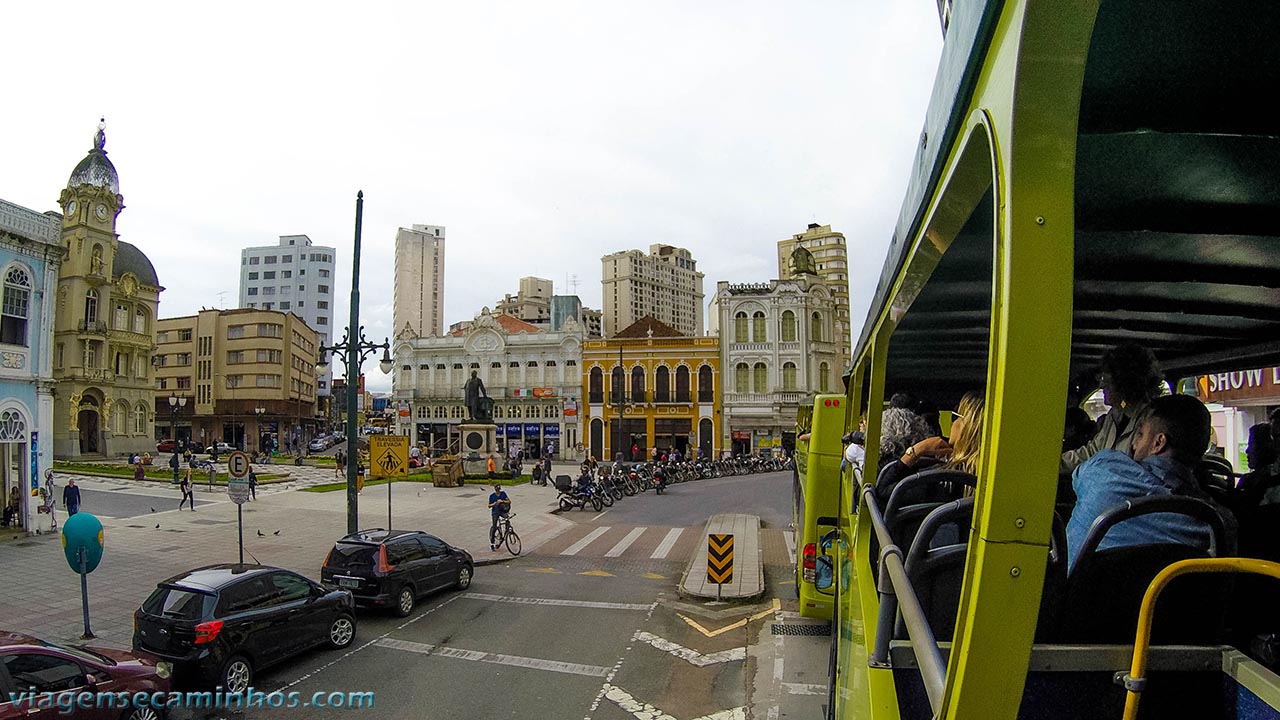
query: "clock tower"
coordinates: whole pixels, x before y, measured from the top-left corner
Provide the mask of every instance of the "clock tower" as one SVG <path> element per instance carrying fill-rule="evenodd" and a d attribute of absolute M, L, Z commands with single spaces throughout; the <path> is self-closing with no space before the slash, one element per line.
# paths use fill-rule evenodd
<path fill-rule="evenodd" d="M 109 457 L 132 453 L 155 452 L 153 373 L 151 359 L 155 348 L 154 327 L 161 288 L 150 260 L 136 247 L 119 239 L 115 221 L 124 207 L 116 168 L 107 157 L 105 123 L 99 123 L 92 148 L 73 170 L 58 200 L 64 212 L 60 238 L 67 255 L 59 273 L 55 322 L 54 373 L 57 391 L 54 407 L 54 454 L 59 458 L 101 455 Z"/>

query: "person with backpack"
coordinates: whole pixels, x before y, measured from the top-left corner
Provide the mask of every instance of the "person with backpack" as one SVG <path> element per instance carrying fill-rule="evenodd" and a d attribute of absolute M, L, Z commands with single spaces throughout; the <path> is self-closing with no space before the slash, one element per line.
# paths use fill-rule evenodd
<path fill-rule="evenodd" d="M 195 512 L 194 503 L 194 495 L 192 489 L 191 470 L 188 466 L 181 479 L 180 489 L 182 494 L 178 510 L 181 510 L 184 504 L 189 502 L 191 511 Z"/>

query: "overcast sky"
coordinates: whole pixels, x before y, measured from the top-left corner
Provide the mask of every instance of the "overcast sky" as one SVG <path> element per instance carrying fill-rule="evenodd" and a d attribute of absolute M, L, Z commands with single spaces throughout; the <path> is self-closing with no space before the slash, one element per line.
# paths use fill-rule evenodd
<path fill-rule="evenodd" d="M 395 228 L 420 223 L 447 227 L 445 323 L 471 318 L 531 274 L 552 279 L 557 294 L 575 291 L 590 307 L 601 307 L 601 256 L 661 242 L 689 248 L 704 274 L 708 300 L 718 281 L 757 282 L 776 277 L 776 242 L 814 223 L 830 224 L 848 237 L 854 337 L 866 313 L 901 204 L 941 49 L 936 3 L 931 0 L 808 2 L 548 2 L 264 3 L 18 3 L 5 7 L 6 112 L 0 114 L 0 197 L 39 211 L 54 210 L 70 172 L 91 147 L 99 116 L 106 116 L 108 155 L 118 169 L 124 203 L 117 231 L 150 256 L 162 283 L 161 318 L 237 303 L 240 247 L 275 244 L 280 234 L 304 234 L 337 250 L 336 330 L 347 325 L 356 191 L 365 191 L 360 315 L 371 339 L 390 334 Z M 371 389 L 389 390 L 389 380 L 367 365 Z"/>

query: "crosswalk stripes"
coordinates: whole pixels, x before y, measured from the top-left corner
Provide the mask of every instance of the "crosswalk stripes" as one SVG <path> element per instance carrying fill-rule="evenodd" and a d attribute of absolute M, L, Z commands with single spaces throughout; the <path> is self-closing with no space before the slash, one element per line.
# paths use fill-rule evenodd
<path fill-rule="evenodd" d="M 680 537 L 684 528 L 672 528 L 649 558 L 654 559 L 665 559 Z"/>
<path fill-rule="evenodd" d="M 645 531 L 647 527 L 638 527 L 633 529 L 621 540 L 610 549 L 605 555 L 607 557 L 618 557 L 630 547 Z"/>
<path fill-rule="evenodd" d="M 571 556 L 576 555 L 598 538 L 608 532 L 611 528 L 608 526 L 602 526 L 593 530 L 584 537 L 560 553 L 560 555 L 567 556 Z"/>

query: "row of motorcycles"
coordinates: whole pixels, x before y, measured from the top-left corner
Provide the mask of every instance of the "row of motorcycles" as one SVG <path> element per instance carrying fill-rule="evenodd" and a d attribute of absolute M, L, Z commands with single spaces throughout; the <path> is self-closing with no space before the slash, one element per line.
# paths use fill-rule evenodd
<path fill-rule="evenodd" d="M 576 482 L 568 475 L 557 476 L 555 483 L 559 494 L 559 503 L 562 510 L 578 509 L 583 511 L 588 505 L 599 512 L 628 496 L 633 496 L 652 489 L 661 496 L 669 485 L 701 479 L 764 472 L 783 471 L 794 467 L 794 460 L 774 457 L 742 455 L 714 460 L 658 461 L 632 464 L 616 463 L 611 467 L 584 468 Z"/>

